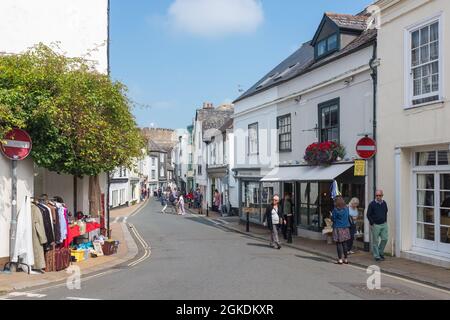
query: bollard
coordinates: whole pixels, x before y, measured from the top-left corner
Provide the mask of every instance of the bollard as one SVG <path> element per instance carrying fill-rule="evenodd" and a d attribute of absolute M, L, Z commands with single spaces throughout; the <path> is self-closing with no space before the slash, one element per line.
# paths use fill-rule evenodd
<path fill-rule="evenodd" d="M 250 221 L 249 218 L 249 212 L 245 213 L 247 214 L 246 219 L 246 232 L 249 232 Z"/>

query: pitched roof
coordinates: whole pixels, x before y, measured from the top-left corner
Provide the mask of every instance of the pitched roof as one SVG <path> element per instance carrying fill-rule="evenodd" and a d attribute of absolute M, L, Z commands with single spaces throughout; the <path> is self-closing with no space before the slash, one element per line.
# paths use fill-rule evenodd
<path fill-rule="evenodd" d="M 325 58 L 315 61 L 314 58 L 314 47 L 310 45 L 310 41 L 302 45 L 303 46 L 260 80 L 256 84 L 234 101 L 234 103 L 281 84 L 307 73 L 313 70 L 361 49 L 372 43 L 377 38 L 377 30 L 371 29 L 364 31 L 345 47 L 331 55 Z M 281 77 L 272 77 L 273 74 L 280 73 L 288 66 L 297 63 L 299 64 L 289 72 Z M 362 21 L 362 18 L 356 18 L 356 20 Z M 355 22 L 355 28 L 359 28 L 361 25 L 357 27 Z M 352 15 L 339 15 L 342 16 L 350 16 Z"/>
<path fill-rule="evenodd" d="M 310 71 L 314 69 L 324 65 L 354 52 L 361 49 L 367 45 L 372 43 L 376 39 L 377 35 L 377 29 L 371 29 L 366 31 L 365 31 L 345 47 L 342 50 L 338 51 L 331 55 L 319 60 L 311 65 L 308 71 Z"/>
<path fill-rule="evenodd" d="M 149 140 L 148 143 L 149 151 L 152 152 L 166 152 L 166 150 L 164 150 L 164 148 L 155 142 L 151 140 Z"/>
<path fill-rule="evenodd" d="M 362 31 L 366 30 L 367 26 L 367 21 L 368 17 L 364 15 L 337 14 L 337 13 L 326 12 L 325 15 L 329 18 L 340 28 L 344 29 L 348 29 Z"/>
<path fill-rule="evenodd" d="M 294 77 L 297 74 L 305 69 L 314 62 L 314 48 L 310 45 L 309 41 L 305 43 L 296 51 L 267 74 L 253 86 L 239 97 L 235 102 L 242 100 L 268 88 L 276 85 Z"/>
<path fill-rule="evenodd" d="M 202 122 L 202 133 L 205 140 L 209 140 L 211 133 L 205 134 L 208 130 L 215 129 L 219 130 L 232 116 L 234 112 L 234 108 L 230 107 L 224 108 L 219 107 L 217 108 L 211 108 L 197 109 L 196 120 Z"/>

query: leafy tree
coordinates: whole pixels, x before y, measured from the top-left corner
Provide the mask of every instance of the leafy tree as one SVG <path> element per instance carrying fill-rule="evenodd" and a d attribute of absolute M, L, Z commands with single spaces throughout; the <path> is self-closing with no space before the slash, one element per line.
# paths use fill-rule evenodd
<path fill-rule="evenodd" d="M 33 142 L 32 156 L 36 164 L 49 170 L 76 176 L 94 176 L 102 172 L 110 171 L 119 166 L 131 166 L 133 158 L 140 157 L 144 142 L 131 111 L 130 103 L 126 95 L 126 87 L 119 82 L 114 82 L 106 75 L 97 72 L 89 61 L 79 58 L 68 58 L 41 44 L 20 55 L 12 55 L 0 56 L 0 134 L 15 126 L 23 128 L 29 132 Z"/>

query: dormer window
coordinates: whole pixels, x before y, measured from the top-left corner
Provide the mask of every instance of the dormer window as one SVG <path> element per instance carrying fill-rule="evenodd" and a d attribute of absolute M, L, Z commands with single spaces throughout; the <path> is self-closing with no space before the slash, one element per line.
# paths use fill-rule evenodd
<path fill-rule="evenodd" d="M 334 34 L 318 42 L 316 46 L 316 58 L 320 58 L 329 54 L 337 50 L 338 50 L 338 34 Z"/>

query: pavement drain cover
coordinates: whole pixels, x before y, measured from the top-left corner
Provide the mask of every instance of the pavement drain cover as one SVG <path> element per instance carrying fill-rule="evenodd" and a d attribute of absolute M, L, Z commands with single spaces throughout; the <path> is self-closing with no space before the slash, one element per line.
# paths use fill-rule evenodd
<path fill-rule="evenodd" d="M 412 291 L 411 288 L 405 287 L 401 285 L 385 285 L 381 284 L 381 289 L 370 290 L 364 282 L 364 284 L 340 283 L 330 283 L 330 284 L 343 290 L 349 293 L 362 299 L 373 300 L 407 300 L 430 299 L 434 298 L 431 296 Z"/>

